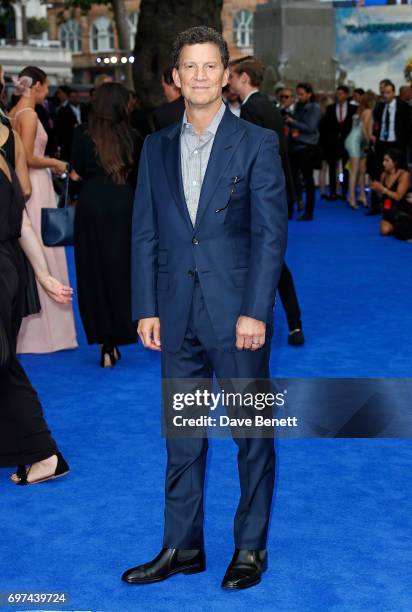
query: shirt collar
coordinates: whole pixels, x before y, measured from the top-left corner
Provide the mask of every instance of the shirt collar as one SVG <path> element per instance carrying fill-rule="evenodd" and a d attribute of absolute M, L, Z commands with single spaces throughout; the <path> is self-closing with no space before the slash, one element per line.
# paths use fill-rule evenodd
<path fill-rule="evenodd" d="M 222 119 L 226 109 L 226 105 L 224 104 L 222 99 L 219 109 L 203 133 L 209 132 L 215 136 L 220 123 Z M 181 132 L 188 126 L 192 127 L 193 130 L 192 124 L 188 121 L 186 111 L 186 109 L 183 116 L 182 127 Z"/>
<path fill-rule="evenodd" d="M 242 102 L 242 106 L 246 103 L 251 96 L 256 93 L 259 92 L 259 89 L 254 89 L 246 96 Z"/>

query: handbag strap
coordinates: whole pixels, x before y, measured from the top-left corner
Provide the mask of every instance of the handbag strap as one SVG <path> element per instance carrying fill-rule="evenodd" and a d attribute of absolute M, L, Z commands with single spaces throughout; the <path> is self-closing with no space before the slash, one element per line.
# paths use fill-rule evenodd
<path fill-rule="evenodd" d="M 69 183 L 70 179 L 69 176 L 69 172 L 67 172 L 67 176 L 65 180 L 64 195 L 64 208 L 67 208 L 69 204 L 68 199 L 69 201 Z"/>

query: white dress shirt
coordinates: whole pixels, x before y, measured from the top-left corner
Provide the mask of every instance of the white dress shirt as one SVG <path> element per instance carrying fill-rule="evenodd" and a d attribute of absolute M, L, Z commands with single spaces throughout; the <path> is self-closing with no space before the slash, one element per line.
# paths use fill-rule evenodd
<path fill-rule="evenodd" d="M 348 109 L 348 105 L 346 101 L 341 104 L 337 103 L 336 104 L 336 115 L 338 122 L 345 121 L 347 115 Z"/>
<path fill-rule="evenodd" d="M 80 106 L 75 106 L 77 105 L 70 104 L 70 107 L 76 118 L 77 124 L 81 125 L 80 124 L 82 123 L 81 118 L 81 111 Z"/>
<path fill-rule="evenodd" d="M 395 97 L 389 105 L 385 104 L 382 115 L 381 128 L 380 136 L 380 140 L 390 142 L 396 141 L 395 125 L 396 105 L 396 101 Z M 390 115 L 389 130 L 389 134 L 386 139 L 384 138 L 385 134 L 386 114 L 389 110 Z"/>

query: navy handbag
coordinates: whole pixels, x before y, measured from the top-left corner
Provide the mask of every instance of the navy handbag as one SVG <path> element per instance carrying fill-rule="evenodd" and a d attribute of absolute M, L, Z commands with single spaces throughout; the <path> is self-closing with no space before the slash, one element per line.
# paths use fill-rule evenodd
<path fill-rule="evenodd" d="M 67 176 L 64 194 L 64 206 L 60 208 L 42 208 L 41 213 L 41 232 L 44 245 L 49 247 L 58 246 L 72 246 L 74 243 L 74 230 L 75 208 L 74 206 L 69 205 L 68 188 L 69 190 L 69 177 Z"/>

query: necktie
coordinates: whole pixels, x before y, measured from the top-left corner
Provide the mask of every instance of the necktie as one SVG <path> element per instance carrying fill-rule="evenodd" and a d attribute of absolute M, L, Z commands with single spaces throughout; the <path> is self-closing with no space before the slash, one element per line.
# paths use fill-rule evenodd
<path fill-rule="evenodd" d="M 383 139 L 387 142 L 389 138 L 390 124 L 390 115 L 389 104 L 386 104 L 385 111 L 384 128 Z"/>
<path fill-rule="evenodd" d="M 343 105 L 341 104 L 339 104 L 339 113 L 338 111 L 339 119 L 339 123 L 342 123 L 343 121 Z"/>

